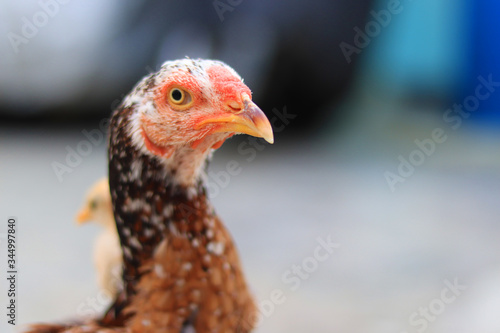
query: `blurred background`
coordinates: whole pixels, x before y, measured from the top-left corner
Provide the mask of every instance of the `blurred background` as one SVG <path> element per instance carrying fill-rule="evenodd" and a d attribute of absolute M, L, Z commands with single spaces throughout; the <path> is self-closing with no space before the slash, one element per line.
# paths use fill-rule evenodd
<path fill-rule="evenodd" d="M 100 313 L 106 305 L 96 283 L 92 260 L 92 244 L 100 229 L 96 226 L 76 227 L 74 217 L 90 184 L 107 173 L 105 140 L 90 142 L 85 133 L 95 131 L 105 134 L 104 120 L 140 78 L 158 69 L 162 62 L 187 56 L 222 59 L 238 71 L 254 93 L 254 99 L 274 122 L 276 143 L 272 146 L 240 136 L 227 142 L 216 155 L 210 169 L 213 176 L 225 170 L 228 159 L 237 160 L 243 171 L 223 185 L 210 175 L 213 203 L 235 237 L 251 284 L 261 304 L 262 320 L 257 332 L 500 332 L 500 223 L 500 83 L 499 2 L 491 0 L 383 0 L 290 1 L 238 0 L 130 1 L 64 0 L 12 1 L 0 0 L 0 213 L 0 267 L 6 275 L 6 217 L 18 217 L 18 325 L 13 328 L 1 314 L 0 332 L 10 332 L 35 321 L 59 321 Z M 323 262 L 314 257 L 315 249 L 329 238 L 338 245 Z M 1 280 L 0 304 L 6 304 L 7 281 Z M 278 289 L 285 295 L 277 304 L 271 295 Z"/>

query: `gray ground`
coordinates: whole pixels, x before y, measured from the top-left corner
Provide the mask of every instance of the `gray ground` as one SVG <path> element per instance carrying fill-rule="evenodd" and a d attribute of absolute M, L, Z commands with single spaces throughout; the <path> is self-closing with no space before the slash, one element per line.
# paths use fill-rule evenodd
<path fill-rule="evenodd" d="M 411 142 L 389 153 L 369 140 L 360 143 L 350 138 L 327 138 L 314 142 L 299 139 L 295 144 L 280 145 L 279 137 L 274 146 L 267 146 L 250 162 L 245 159 L 251 156 L 238 154 L 237 145 L 226 145 L 216 156 L 210 170 L 216 173 L 224 170 L 231 159 L 238 161 L 241 171 L 213 196 L 214 205 L 236 240 L 251 284 L 262 305 L 263 319 L 257 332 L 373 332 L 409 332 L 491 333 L 500 331 L 500 248 L 499 235 L 500 161 L 498 136 L 482 139 L 482 134 L 463 130 L 460 137 L 451 137 L 392 193 L 384 178 L 384 172 L 396 170 L 398 153 L 407 156 L 415 148 Z M 39 321 L 54 321 L 97 312 L 104 307 L 95 280 L 91 259 L 92 243 L 99 230 L 97 226 L 76 227 L 74 216 L 89 185 L 106 173 L 105 146 L 101 143 L 59 182 L 51 166 L 54 161 L 64 162 L 67 144 L 74 149 L 84 138 L 79 130 L 32 131 L 2 128 L 0 135 L 0 232 L 5 232 L 7 215 L 18 217 L 18 325 Z M 329 236 L 338 246 L 329 253 L 316 251 L 321 239 L 326 242 Z M 5 276 L 5 239 L 1 239 L 0 275 Z M 12 327 L 6 324 L 5 308 L 2 304 L 0 332 L 10 332 Z M 1 279 L 0 304 L 6 303 L 6 280 Z M 451 290 L 449 284 L 466 285 L 466 290 Z M 301 272 L 294 275 L 293 265 L 305 266 Z"/>

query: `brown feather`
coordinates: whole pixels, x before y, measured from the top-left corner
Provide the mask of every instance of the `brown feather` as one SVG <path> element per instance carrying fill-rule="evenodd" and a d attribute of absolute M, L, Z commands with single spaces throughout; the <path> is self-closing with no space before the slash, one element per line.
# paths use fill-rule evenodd
<path fill-rule="evenodd" d="M 110 125 L 109 148 L 109 183 L 117 229 L 123 254 L 123 275 L 124 289 L 101 319 L 78 325 L 33 325 L 28 333 L 181 333 L 185 327 L 193 327 L 197 333 L 219 332 L 224 333 L 248 333 L 254 328 L 257 315 L 257 310 L 252 296 L 246 283 L 236 247 L 229 233 L 216 215 L 208 199 L 200 171 L 205 165 L 211 147 L 217 146 L 234 133 L 216 133 L 193 148 L 190 141 L 185 143 L 184 132 L 169 129 L 176 139 L 168 145 L 178 144 L 178 150 L 168 157 L 155 155 L 158 151 L 149 152 L 143 137 L 136 135 L 142 128 L 140 108 L 145 107 L 155 118 L 150 133 L 161 137 L 167 125 L 180 126 L 179 122 L 166 121 L 159 116 L 166 113 L 165 107 L 155 104 L 164 101 L 164 95 L 154 95 L 157 91 L 161 92 L 167 74 L 176 71 L 176 76 L 187 75 L 192 83 L 196 78 L 209 85 L 206 66 L 217 66 L 229 81 L 239 83 L 230 87 L 222 82 L 216 82 L 226 94 L 238 96 L 239 92 L 231 88 L 243 89 L 248 99 L 249 90 L 234 71 L 220 62 L 186 59 L 165 64 L 160 71 L 141 81 L 127 97 L 122 105 L 113 113 Z M 178 117 L 187 117 L 188 111 L 170 113 Z M 207 91 L 213 99 L 213 92 L 209 86 Z M 154 137 L 154 142 L 160 142 L 162 138 Z"/>

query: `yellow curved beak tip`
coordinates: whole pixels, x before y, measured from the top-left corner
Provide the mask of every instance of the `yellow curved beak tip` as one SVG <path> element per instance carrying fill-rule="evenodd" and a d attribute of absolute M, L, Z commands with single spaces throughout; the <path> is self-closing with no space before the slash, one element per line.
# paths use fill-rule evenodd
<path fill-rule="evenodd" d="M 90 213 L 88 209 L 87 208 L 83 208 L 77 215 L 76 217 L 76 221 L 78 225 L 79 225 L 83 224 L 89 220 L 90 220 Z"/>
<path fill-rule="evenodd" d="M 242 124 L 248 126 L 249 130 L 245 133 L 256 137 L 260 137 L 266 140 L 268 143 L 273 144 L 274 142 L 274 137 L 272 127 L 268 119 L 264 113 L 256 104 L 251 101 L 245 101 L 245 108 L 241 115 L 242 119 L 241 120 Z"/>
<path fill-rule="evenodd" d="M 265 114 L 263 119 L 260 122 L 262 123 L 256 123 L 256 128 L 259 133 L 260 137 L 261 137 L 269 143 L 272 144 L 274 143 L 274 137 L 272 128 Z"/>

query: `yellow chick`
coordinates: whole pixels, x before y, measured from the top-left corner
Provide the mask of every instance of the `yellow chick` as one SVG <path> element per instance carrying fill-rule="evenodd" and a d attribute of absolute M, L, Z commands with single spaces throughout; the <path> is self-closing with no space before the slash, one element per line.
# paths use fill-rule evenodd
<path fill-rule="evenodd" d="M 122 256 L 122 252 L 113 214 L 108 179 L 105 177 L 95 183 L 88 191 L 84 205 L 77 215 L 76 220 L 79 225 L 83 224 L 89 221 L 93 221 L 101 225 L 104 229 L 98 236 L 95 242 L 93 258 L 97 273 L 98 284 L 100 288 L 106 290 L 112 298 L 121 290 Z"/>

